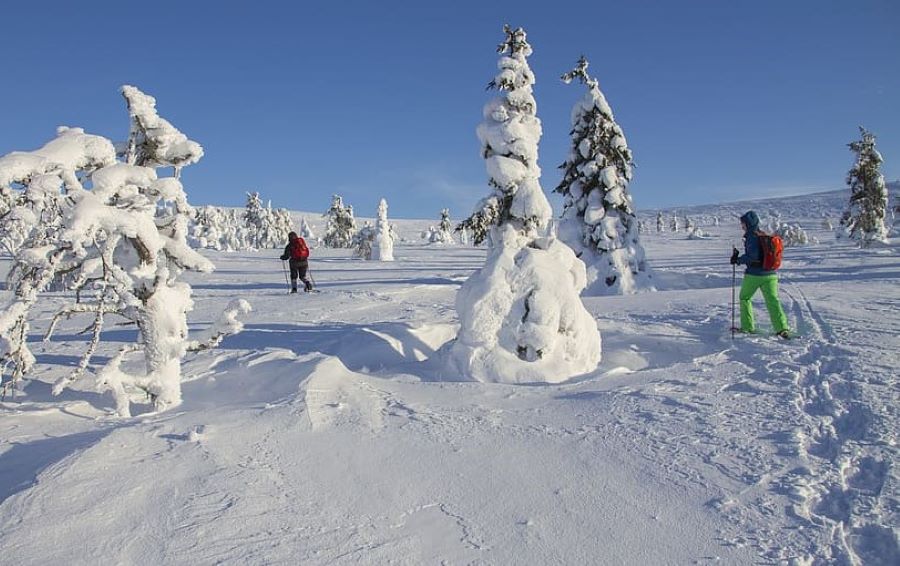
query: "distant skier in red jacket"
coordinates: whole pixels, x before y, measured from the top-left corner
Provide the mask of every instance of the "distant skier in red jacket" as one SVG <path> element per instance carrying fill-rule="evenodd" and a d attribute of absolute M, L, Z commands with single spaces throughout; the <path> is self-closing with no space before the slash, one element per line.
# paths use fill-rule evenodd
<path fill-rule="evenodd" d="M 304 239 L 292 231 L 288 236 L 288 242 L 280 259 L 283 260 L 289 260 L 291 285 L 291 293 L 297 293 L 297 279 L 304 281 L 305 291 L 309 292 L 313 290 L 313 285 L 307 277 L 309 252 L 309 249 Z"/>

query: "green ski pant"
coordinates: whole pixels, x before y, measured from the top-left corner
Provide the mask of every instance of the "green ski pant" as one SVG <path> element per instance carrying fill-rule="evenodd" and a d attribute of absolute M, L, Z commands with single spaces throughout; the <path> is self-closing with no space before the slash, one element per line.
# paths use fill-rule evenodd
<path fill-rule="evenodd" d="M 776 274 L 762 276 L 745 274 L 742 283 L 739 296 L 740 300 L 741 330 L 745 332 L 755 332 L 755 326 L 751 299 L 760 288 L 776 334 L 777 333 L 788 329 L 787 319 L 778 298 L 778 279 Z"/>

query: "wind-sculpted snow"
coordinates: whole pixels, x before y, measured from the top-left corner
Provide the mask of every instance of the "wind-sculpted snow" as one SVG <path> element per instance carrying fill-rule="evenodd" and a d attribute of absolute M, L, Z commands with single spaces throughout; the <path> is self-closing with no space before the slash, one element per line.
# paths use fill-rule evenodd
<path fill-rule="evenodd" d="M 804 216 L 788 202 L 780 210 L 823 243 L 785 249 L 780 295 L 797 339 L 785 342 L 773 336 L 761 311 L 762 335 L 730 339 L 731 242 L 740 236 L 736 220 L 722 214 L 720 227 L 705 221 L 732 205 L 693 209 L 689 214 L 709 238 L 689 241 L 683 232 L 645 233 L 642 240 L 655 264 L 659 293 L 583 299 L 585 307 L 603 334 L 603 360 L 595 370 L 566 383 L 531 385 L 447 381 L 440 355 L 457 330 L 456 302 L 464 281 L 484 265 L 484 248 L 398 244 L 396 261 L 377 265 L 353 258 L 347 249 L 315 249 L 310 266 L 322 293 L 289 296 L 275 252 L 203 252 L 219 269 L 186 277 L 193 290 L 192 333 L 210 335 L 224 303 L 252 296 L 253 311 L 243 316 L 244 332 L 224 338 L 219 347 L 183 359 L 183 404 L 168 412 L 150 414 L 151 405 L 135 403 L 133 419 L 114 418 L 115 400 L 81 382 L 53 398 L 50 384 L 70 371 L 83 349 L 83 321 L 63 320 L 48 343 L 38 340 L 63 297 L 51 294 L 40 304 L 30 338 L 37 364 L 24 390 L 0 403 L 0 545 L 3 565 L 71 563 L 536 564 L 898 564 L 897 513 L 898 356 L 900 341 L 897 245 L 861 250 L 850 242 L 829 240 L 816 205 Z M 108 327 L 96 357 L 109 357 L 138 334 L 134 327 Z M 400 224 L 415 235 L 433 219 Z"/>

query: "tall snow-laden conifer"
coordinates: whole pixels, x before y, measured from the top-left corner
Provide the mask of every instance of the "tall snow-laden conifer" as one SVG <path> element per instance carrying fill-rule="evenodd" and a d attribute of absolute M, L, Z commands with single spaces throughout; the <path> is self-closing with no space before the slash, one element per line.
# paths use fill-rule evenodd
<path fill-rule="evenodd" d="M 486 164 L 491 194 L 480 202 L 474 214 L 459 226 L 472 230 L 476 242 L 487 241 L 490 247 L 485 265 L 463 284 L 455 302 L 461 325 L 458 337 L 447 346 L 448 369 L 455 377 L 512 383 L 564 381 L 575 375 L 594 370 L 600 358 L 600 336 L 595 322 L 578 297 L 586 282 L 585 267 L 570 248 L 548 231 L 552 210 L 539 182 L 538 147 L 542 129 L 532 92 L 534 77 L 526 59 L 532 52 L 523 29 L 504 26 L 505 40 L 499 46 L 499 72 L 489 85 L 502 93 L 486 104 L 477 132 Z"/>
<path fill-rule="evenodd" d="M 883 159 L 875 147 L 875 136 L 860 126 L 861 139 L 847 145 L 856 156 L 856 161 L 846 177 L 851 192 L 849 205 L 840 222 L 844 232 L 851 238 L 859 241 L 864 248 L 874 241 L 883 241 L 887 236 L 886 220 L 888 208 L 888 193 L 884 178 L 880 170 Z"/>
<path fill-rule="evenodd" d="M 639 228 L 628 187 L 633 168 L 632 155 L 621 128 L 615 121 L 611 109 L 599 88 L 597 80 L 587 75 L 588 61 L 582 56 L 574 69 L 561 77 L 568 84 L 575 78 L 587 87 L 587 93 L 574 107 L 572 113 L 572 148 L 566 161 L 560 167 L 565 173 L 555 191 L 564 195 L 564 208 L 559 230 L 560 238 L 572 247 L 587 266 L 588 284 L 585 294 L 593 295 L 625 294 L 652 288 L 652 278 L 639 237 Z"/>

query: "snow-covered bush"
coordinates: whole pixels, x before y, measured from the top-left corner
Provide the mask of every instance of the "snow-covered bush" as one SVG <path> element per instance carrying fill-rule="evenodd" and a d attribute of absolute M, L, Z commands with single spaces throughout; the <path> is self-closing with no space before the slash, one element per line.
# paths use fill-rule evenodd
<path fill-rule="evenodd" d="M 580 301 L 579 294 L 586 284 L 585 267 L 572 250 L 547 230 L 552 211 L 539 183 L 538 150 L 541 129 L 532 92 L 534 77 L 526 59 L 531 53 L 524 29 L 505 26 L 505 40 L 499 47 L 499 72 L 489 85 L 504 93 L 485 105 L 482 121 L 477 130 L 490 181 L 491 194 L 480 202 L 475 213 L 461 226 L 472 229 L 476 242 L 489 241 L 490 249 L 485 264 L 463 284 L 457 296 L 456 306 L 460 322 L 459 335 L 446 348 L 449 372 L 481 381 L 513 382 L 559 382 L 595 369 L 600 359 L 600 337 L 596 323 Z"/>
<path fill-rule="evenodd" d="M 323 215 L 327 220 L 325 234 L 323 238 L 324 245 L 331 248 L 348 248 L 353 246 L 356 224 L 353 214 L 352 206 L 344 206 L 342 197 L 338 195 L 333 195 L 331 206 Z"/>
<path fill-rule="evenodd" d="M 51 337 L 60 318 L 86 314 L 92 318 L 90 343 L 74 371 L 53 385 L 55 394 L 85 375 L 98 345 L 105 320 L 114 315 L 138 326 L 139 342 L 126 345 L 96 375 L 97 386 L 112 391 L 120 414 L 129 415 L 130 391 L 136 390 L 151 398 L 158 410 L 179 403 L 181 398 L 181 361 L 188 349 L 200 349 L 210 344 L 188 341 L 186 314 L 192 307 L 190 286 L 178 278 L 184 270 L 209 272 L 213 264 L 186 245 L 190 210 L 181 182 L 176 178 L 158 178 L 155 167 L 174 167 L 176 171 L 202 157 L 202 148 L 156 114 L 155 100 L 129 85 L 122 89 L 131 116 L 131 131 L 123 162 L 117 162 L 112 142 L 98 136 L 90 136 L 77 129 L 61 129 L 57 138 L 36 152 L 17 152 L 0 159 L 0 180 L 24 183 L 29 187 L 38 182 L 46 192 L 53 188 L 66 198 L 60 226 L 54 233 L 32 232 L 16 254 L 9 278 L 12 296 L 0 309 L 0 366 L 10 373 L 3 388 L 11 387 L 33 367 L 35 360 L 26 342 L 30 311 L 50 283 L 62 273 L 70 274 L 74 298 L 55 315 L 46 334 Z M 122 360 L 133 354 L 142 354 L 145 372 L 129 373 L 121 369 Z M 234 304 L 227 318 L 235 322 L 236 313 L 250 308 L 244 303 Z M 219 327 L 225 333 L 240 329 L 237 322 Z M 22 163 L 30 163 L 31 172 L 23 175 Z"/>
<path fill-rule="evenodd" d="M 632 155 L 620 126 L 616 123 L 611 110 L 595 79 L 587 75 L 588 61 L 582 56 L 573 70 L 562 76 L 566 84 L 576 78 L 587 87 L 587 93 L 572 109 L 572 145 L 566 161 L 560 167 L 565 173 L 555 191 L 564 195 L 564 208 L 560 225 L 560 238 L 573 248 L 587 266 L 588 285 L 585 293 L 589 295 L 625 294 L 654 288 L 639 235 L 639 227 L 628 188 L 632 175 Z"/>
<path fill-rule="evenodd" d="M 688 231 L 687 238 L 693 240 L 708 239 L 709 235 L 697 226 Z"/>
<path fill-rule="evenodd" d="M 827 217 L 824 217 L 822 221 L 822 225 L 821 226 L 823 230 L 832 231 L 834 230 L 834 225 L 831 219 Z"/>
<path fill-rule="evenodd" d="M 767 228 L 767 232 L 777 234 L 782 240 L 784 247 L 795 247 L 818 243 L 818 239 L 809 237 L 806 231 L 798 224 L 794 225 L 776 220 Z"/>
<path fill-rule="evenodd" d="M 840 222 L 842 233 L 859 242 L 861 246 L 866 247 L 874 241 L 884 241 L 888 235 L 885 223 L 888 207 L 888 193 L 884 178 L 880 170 L 883 159 L 875 147 L 875 136 L 860 126 L 861 139 L 847 145 L 856 156 L 856 161 L 846 177 L 851 192 L 849 205 Z"/>
<path fill-rule="evenodd" d="M 375 231 L 371 247 L 371 259 L 378 261 L 394 261 L 393 250 L 394 237 L 391 225 L 388 223 L 387 216 L 388 206 L 386 200 L 382 198 L 379 203 L 376 220 Z"/>

